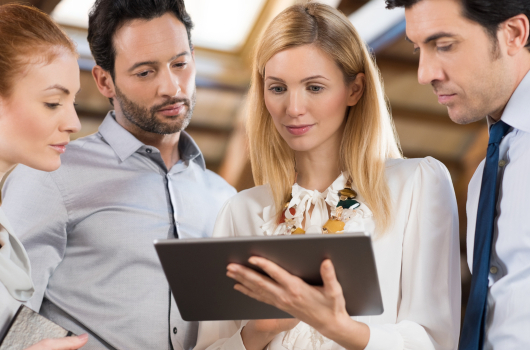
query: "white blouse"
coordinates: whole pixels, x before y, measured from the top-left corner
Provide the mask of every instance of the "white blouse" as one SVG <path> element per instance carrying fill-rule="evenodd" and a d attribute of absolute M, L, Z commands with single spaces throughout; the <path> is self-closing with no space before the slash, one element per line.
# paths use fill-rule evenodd
<path fill-rule="evenodd" d="M 2 339 L 9 325 L 11 320 L 22 302 L 27 301 L 32 295 L 34 290 L 31 278 L 31 270 L 29 260 L 25 250 L 19 240 L 11 234 L 12 230 L 10 225 L 3 211 L 0 208 L 0 339 Z"/>
<path fill-rule="evenodd" d="M 461 293 L 458 221 L 456 200 L 449 174 L 444 165 L 430 157 L 423 159 L 393 159 L 386 162 L 386 176 L 393 203 L 393 222 L 390 229 L 378 237 L 373 238 L 373 245 L 385 312 L 377 316 L 352 317 L 357 321 L 366 323 L 370 329 L 370 338 L 366 350 L 400 350 L 457 349 L 460 326 Z M 275 212 L 269 186 L 259 186 L 239 193 L 228 201 L 218 216 L 214 231 L 214 237 L 282 234 L 282 229 L 270 220 Z M 200 324 L 197 344 L 194 350 L 245 350 L 241 336 L 241 330 L 248 321 L 207 321 Z M 321 335 L 307 324 L 300 322 L 293 330 L 279 334 L 268 345 L 267 350 L 341 350 L 341 346 Z M 327 208 L 323 203 L 332 204 L 337 200 L 330 197 L 345 186 L 341 175 L 324 193 L 306 190 L 295 184 L 293 188 L 293 200 L 298 202 L 297 210 L 305 211 L 305 204 L 300 205 L 302 200 L 309 201 L 316 206 L 311 219 L 306 216 L 305 228 L 312 232 L 327 221 Z M 363 198 L 359 196 L 360 207 L 353 212 L 344 230 L 364 230 L 372 234 L 375 226 L 371 212 L 364 203 Z M 315 214 L 317 206 L 323 208 Z"/>

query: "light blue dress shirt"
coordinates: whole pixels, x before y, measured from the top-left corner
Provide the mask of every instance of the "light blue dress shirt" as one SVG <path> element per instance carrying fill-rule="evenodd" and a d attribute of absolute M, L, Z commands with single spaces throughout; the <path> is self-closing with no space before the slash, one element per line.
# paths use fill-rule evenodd
<path fill-rule="evenodd" d="M 18 236 L 27 250 L 31 262 L 35 293 L 29 302 L 30 306 L 52 320 L 77 334 L 89 332 L 90 341 L 83 349 L 104 349 L 108 348 L 129 349 L 192 349 L 196 341 L 197 324 L 183 321 L 171 296 L 168 284 L 153 245 L 153 240 L 169 238 L 207 237 L 211 235 L 217 214 L 223 203 L 236 192 L 221 177 L 206 169 L 202 154 L 190 136 L 183 131 L 178 144 L 181 160 L 168 171 L 157 148 L 142 143 L 116 122 L 111 112 L 106 117 L 96 134 L 74 141 L 68 145 L 59 170 L 49 173 L 18 166 L 7 180 L 2 192 L 4 210 Z"/>
<path fill-rule="evenodd" d="M 528 72 L 511 97 L 500 119 L 512 127 L 500 144 L 499 151 L 497 216 L 494 223 L 494 231 L 491 255 L 484 350 L 530 349 L 530 220 L 529 216 L 530 198 L 530 72 Z M 470 182 L 468 190 L 467 211 L 468 225 L 467 234 L 468 267 L 472 270 L 475 229 L 478 212 L 478 206 L 481 183 L 485 162 L 483 161 L 478 167 Z M 488 123 L 492 124 L 496 121 L 488 117 Z"/>

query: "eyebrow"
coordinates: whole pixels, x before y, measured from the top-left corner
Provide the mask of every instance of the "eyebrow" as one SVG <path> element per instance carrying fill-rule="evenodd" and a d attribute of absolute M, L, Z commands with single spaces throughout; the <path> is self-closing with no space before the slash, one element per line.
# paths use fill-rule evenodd
<path fill-rule="evenodd" d="M 139 67 L 145 65 L 155 65 L 159 64 L 159 61 L 143 61 L 141 62 L 135 63 L 132 67 L 128 69 L 128 72 L 130 72 Z M 191 54 L 187 51 L 184 51 L 172 57 L 168 62 L 170 62 L 174 60 L 183 56 L 188 56 Z"/>
<path fill-rule="evenodd" d="M 451 33 L 445 32 L 439 32 L 441 33 L 437 33 L 430 36 L 423 41 L 424 44 L 437 40 L 441 38 L 452 38 L 456 37 L 456 35 Z M 406 41 L 407 41 L 414 44 L 414 42 L 407 36 L 405 36 Z"/>
<path fill-rule="evenodd" d="M 316 76 L 312 76 L 302 79 L 300 82 L 302 83 L 313 79 L 322 78 L 328 80 L 330 80 L 321 75 L 314 75 Z M 270 79 L 284 83 L 286 82 L 283 79 L 271 76 L 270 76 L 265 79 L 265 80 Z"/>
<path fill-rule="evenodd" d="M 64 94 L 69 95 L 70 95 L 70 90 L 65 87 L 61 85 L 57 84 L 54 85 L 49 87 L 44 90 L 45 91 L 56 89 L 57 89 L 63 92 Z"/>

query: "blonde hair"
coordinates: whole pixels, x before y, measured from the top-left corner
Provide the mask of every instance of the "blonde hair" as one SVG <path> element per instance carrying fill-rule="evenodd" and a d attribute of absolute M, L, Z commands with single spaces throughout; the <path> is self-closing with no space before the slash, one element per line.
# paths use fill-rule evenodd
<path fill-rule="evenodd" d="M 346 82 L 352 82 L 358 73 L 365 73 L 365 85 L 363 94 L 358 103 L 349 110 L 341 143 L 340 158 L 342 170 L 350 175 L 356 188 L 374 214 L 378 233 L 382 232 L 391 224 L 391 199 L 385 176 L 385 159 L 390 158 L 402 158 L 391 118 L 385 101 L 379 72 L 367 48 L 351 23 L 343 14 L 329 6 L 312 2 L 291 6 L 278 15 L 268 26 L 257 45 L 253 62 L 252 81 L 248 99 L 248 112 L 247 131 L 249 139 L 250 158 L 255 184 L 260 186 L 269 182 L 278 216 L 289 197 L 295 177 L 294 151 L 287 145 L 275 127 L 264 101 L 264 74 L 266 63 L 277 53 L 287 49 L 309 44 L 314 45 L 333 58 L 343 73 Z"/>

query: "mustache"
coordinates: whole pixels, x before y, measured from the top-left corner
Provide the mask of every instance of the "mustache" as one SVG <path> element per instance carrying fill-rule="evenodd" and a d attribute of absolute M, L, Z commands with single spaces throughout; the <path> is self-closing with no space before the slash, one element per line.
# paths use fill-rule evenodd
<path fill-rule="evenodd" d="M 159 110 L 165 107 L 179 103 L 182 103 L 189 108 L 191 104 L 190 100 L 186 98 L 172 98 L 162 103 L 154 106 L 150 108 L 151 113 L 155 113 Z"/>

